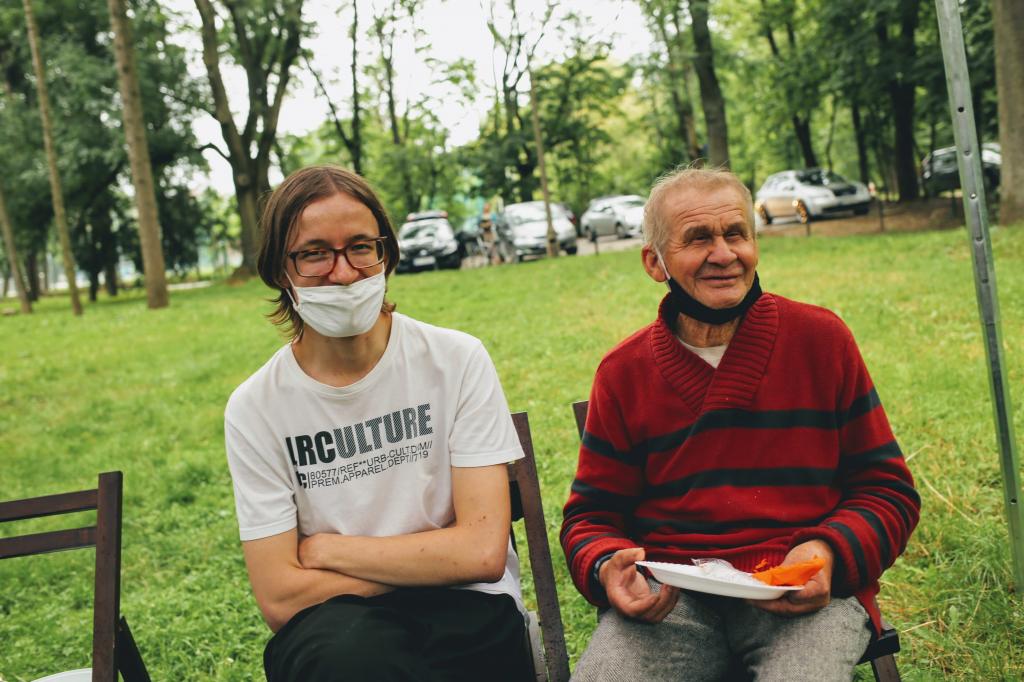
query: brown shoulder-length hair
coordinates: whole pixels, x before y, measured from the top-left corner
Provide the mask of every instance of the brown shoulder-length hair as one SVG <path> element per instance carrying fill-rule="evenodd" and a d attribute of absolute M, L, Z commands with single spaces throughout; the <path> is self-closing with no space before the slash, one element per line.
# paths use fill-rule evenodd
<path fill-rule="evenodd" d="M 388 237 L 383 243 L 385 251 L 385 277 L 389 277 L 399 261 L 399 250 L 396 233 L 377 195 L 365 179 L 351 171 L 332 165 L 317 165 L 304 168 L 289 175 L 270 195 L 264 207 L 260 221 L 262 240 L 257 262 L 259 275 L 266 285 L 278 291 L 278 296 L 270 301 L 277 306 L 268 316 L 274 324 L 281 326 L 292 339 L 300 339 L 304 330 L 304 323 L 296 310 L 287 289 L 285 270 L 287 250 L 296 222 L 305 208 L 316 201 L 340 194 L 345 194 L 361 202 L 371 211 L 377 222 L 379 235 Z M 382 312 L 392 312 L 395 305 L 385 299 Z"/>

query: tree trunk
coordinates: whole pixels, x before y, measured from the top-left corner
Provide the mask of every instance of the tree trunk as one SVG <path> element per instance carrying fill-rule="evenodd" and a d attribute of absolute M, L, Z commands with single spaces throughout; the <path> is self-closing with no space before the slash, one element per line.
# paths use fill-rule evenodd
<path fill-rule="evenodd" d="M 900 201 L 909 201 L 917 199 L 919 195 L 918 174 L 914 151 L 914 109 L 915 95 L 913 83 L 900 83 L 890 85 L 890 93 L 893 105 L 896 180 Z"/>
<path fill-rule="evenodd" d="M 831 172 L 834 168 L 832 156 L 832 150 L 835 133 L 837 112 L 838 110 L 834 94 L 830 99 L 831 108 L 830 121 L 825 149 L 826 168 Z"/>
<path fill-rule="evenodd" d="M 19 262 L 17 258 L 16 247 L 12 226 L 9 217 L 2 188 L 0 188 L 0 226 L 2 230 L 5 249 L 8 257 L 11 276 L 14 280 L 16 292 L 19 300 L 22 313 L 31 313 L 32 309 L 22 276 Z M 6 298 L 6 278 L 5 280 L 4 298 Z"/>
<path fill-rule="evenodd" d="M 247 277 L 256 271 L 255 266 L 259 248 L 258 219 L 258 194 L 255 185 L 246 179 L 239 180 L 236 176 L 235 189 L 240 219 L 243 226 L 241 233 L 241 246 L 243 261 L 233 277 Z M 251 225 L 253 229 L 244 229 L 245 225 Z M 251 264 L 247 264 L 247 258 L 251 258 Z"/>
<path fill-rule="evenodd" d="M 542 197 L 545 209 L 547 225 L 547 256 L 557 258 L 559 251 L 558 239 L 553 224 L 550 198 L 544 154 L 544 148 L 538 111 L 539 107 L 537 100 L 536 89 L 532 72 L 530 78 L 530 94 L 531 118 L 541 183 Z"/>
<path fill-rule="evenodd" d="M 1024 23 L 1024 4 L 1019 0 L 993 0 L 993 19 L 995 38 L 996 77 L 998 98 L 999 134 L 1002 157 L 1000 191 L 999 217 L 1001 225 L 1007 225 L 1024 219 L 1024 128 L 1021 124 L 1021 116 L 1024 111 Z"/>
<path fill-rule="evenodd" d="M 28 297 L 31 302 L 38 302 L 40 295 L 38 257 L 36 251 L 30 251 L 26 257 L 25 269 L 26 275 L 27 293 Z"/>
<path fill-rule="evenodd" d="M 76 281 L 75 266 L 64 203 L 62 186 L 58 168 L 45 72 L 41 50 L 41 42 L 30 0 L 23 0 L 23 4 L 33 63 L 35 73 L 44 143 L 47 158 L 54 217 L 62 253 L 64 269 L 67 280 L 73 313 L 78 316 L 83 313 Z"/>
<path fill-rule="evenodd" d="M 868 154 L 864 128 L 861 120 L 859 104 L 855 100 L 850 102 L 852 123 L 857 151 L 859 176 L 861 182 L 867 185 L 870 179 Z"/>
<path fill-rule="evenodd" d="M 667 64 L 668 88 L 671 99 L 679 139 L 685 154 L 684 161 L 691 162 L 701 157 L 700 145 L 697 140 L 696 128 L 692 105 L 688 96 L 687 79 L 687 65 L 680 65 L 677 50 L 673 49 L 673 42 L 668 33 L 665 16 L 659 12 L 655 12 L 650 16 L 664 45 Z M 678 26 L 677 12 L 673 15 Z M 681 39 L 677 31 L 676 40 Z"/>
<path fill-rule="evenodd" d="M 210 0 L 193 0 L 200 14 L 204 65 L 208 75 L 214 107 L 213 114 L 220 125 L 232 168 L 242 233 L 242 264 L 232 276 L 237 279 L 249 277 L 255 272 L 260 239 L 258 220 L 258 198 L 269 190 L 269 161 L 275 140 L 280 111 L 291 74 L 290 67 L 298 56 L 300 47 L 302 0 L 291 0 L 283 10 L 283 16 L 272 33 L 253 35 L 245 24 L 246 4 L 234 2 L 226 3 L 232 18 L 241 66 L 245 69 L 248 85 L 249 112 L 241 133 L 234 121 L 219 64 L 220 51 L 215 11 Z M 270 82 L 276 85 L 271 99 Z"/>
<path fill-rule="evenodd" d="M 93 303 L 97 302 L 97 297 L 100 286 L 99 276 L 99 272 L 89 272 L 88 275 L 89 284 L 88 293 L 88 300 Z"/>
<path fill-rule="evenodd" d="M 708 27 L 708 10 L 709 0 L 689 0 L 691 25 L 695 49 L 694 63 L 699 82 L 702 106 L 708 136 L 710 164 L 714 167 L 729 167 L 728 135 L 725 104 L 713 64 L 713 50 L 711 36 Z"/>
<path fill-rule="evenodd" d="M 169 302 L 159 220 L 155 196 L 150 157 L 146 134 L 130 24 L 127 14 L 124 0 L 108 0 L 120 89 L 124 111 L 123 118 L 139 223 L 139 232 L 148 307 L 152 309 L 166 307 Z"/>
<path fill-rule="evenodd" d="M 352 41 L 351 72 L 352 84 L 352 133 L 351 137 L 352 145 L 350 149 L 353 162 L 353 169 L 356 174 L 362 175 L 362 142 L 361 117 L 359 96 L 357 59 L 358 53 L 358 0 L 353 0 L 353 21 L 350 34 Z"/>
<path fill-rule="evenodd" d="M 681 75 L 680 87 L 685 95 L 682 101 L 682 107 L 679 114 L 680 122 L 684 129 L 684 135 L 683 140 L 690 160 L 696 160 L 702 156 L 701 146 L 698 139 L 695 117 L 692 104 L 689 96 L 692 71 L 684 66 Z"/>
<path fill-rule="evenodd" d="M 791 118 L 795 136 L 801 151 L 805 168 L 818 166 L 817 158 L 814 152 L 810 127 L 810 116 L 803 118 L 797 113 L 792 113 Z M 766 19 L 764 25 L 764 34 L 769 44 L 772 55 L 778 62 L 782 62 L 781 52 L 775 40 L 771 26 Z M 795 33 L 791 24 L 787 22 L 787 33 L 789 37 L 791 50 L 795 48 Z M 764 1 L 762 0 L 762 7 L 766 7 Z"/>
<path fill-rule="evenodd" d="M 104 281 L 107 294 L 111 297 L 117 297 L 119 286 L 117 265 L 116 262 L 108 262 L 105 267 L 104 272 Z"/>
<path fill-rule="evenodd" d="M 393 46 L 390 40 L 391 36 L 386 36 L 378 23 L 378 36 L 381 47 L 381 55 L 385 78 L 385 92 L 392 143 L 396 149 L 404 149 L 406 141 L 397 113 L 397 106 L 394 88 Z M 407 214 L 418 210 L 418 198 L 415 193 L 412 178 L 404 158 L 399 165 L 402 184 L 403 200 Z"/>
<path fill-rule="evenodd" d="M 792 119 L 795 135 L 798 142 L 805 167 L 811 168 L 819 165 L 813 146 L 809 120 L 801 118 L 798 114 L 793 114 Z"/>
<path fill-rule="evenodd" d="M 918 173 L 914 142 L 915 122 L 915 81 L 911 76 L 916 59 L 915 34 L 917 26 L 920 0 L 900 0 L 899 7 L 900 32 L 890 53 L 891 59 L 886 68 L 889 72 L 889 79 L 886 85 L 890 98 L 893 121 L 896 182 L 900 201 L 912 201 L 919 197 Z M 876 30 L 884 54 L 890 46 L 888 34 L 887 16 L 883 14 L 879 18 L 879 23 Z"/>

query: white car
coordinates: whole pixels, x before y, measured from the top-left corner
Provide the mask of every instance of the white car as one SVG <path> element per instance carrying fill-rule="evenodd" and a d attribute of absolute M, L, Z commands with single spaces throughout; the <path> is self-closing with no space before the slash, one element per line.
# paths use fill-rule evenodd
<path fill-rule="evenodd" d="M 595 235 L 600 236 L 614 234 L 619 238 L 638 235 L 642 231 L 643 212 L 646 201 L 643 197 L 636 195 L 622 195 L 620 196 L 601 197 L 591 201 L 580 220 L 581 230 L 584 237 L 593 241 Z"/>
<path fill-rule="evenodd" d="M 522 261 L 528 256 L 542 256 L 547 254 L 547 212 L 542 200 L 506 205 L 503 212 L 503 219 L 507 221 L 513 240 L 517 260 Z M 577 237 L 575 227 L 572 223 L 566 210 L 556 203 L 550 205 L 553 226 L 559 246 L 566 254 L 573 255 L 577 253 Z"/>
<path fill-rule="evenodd" d="M 862 183 L 849 181 L 837 174 L 823 169 L 814 168 L 803 170 L 789 170 L 770 175 L 756 194 L 755 209 L 765 224 L 771 224 L 775 218 L 796 216 L 802 224 L 815 218 L 838 212 L 851 211 L 858 215 L 866 214 L 870 207 L 871 198 L 867 187 Z"/>

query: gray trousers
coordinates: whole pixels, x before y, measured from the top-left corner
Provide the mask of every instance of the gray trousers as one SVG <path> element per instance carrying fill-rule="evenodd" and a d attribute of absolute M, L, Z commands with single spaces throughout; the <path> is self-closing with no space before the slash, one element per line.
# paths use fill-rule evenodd
<path fill-rule="evenodd" d="M 827 607 L 815 613 L 797 617 L 781 617 L 751 606 L 742 600 L 681 591 L 678 604 L 662 623 L 652 625 L 623 617 L 613 609 L 605 610 L 587 648 L 574 670 L 572 679 L 579 682 L 642 680 L 646 682 L 672 681 L 723 680 L 738 677 L 770 682 L 785 681 L 831 682 L 851 679 L 857 662 L 867 647 L 871 634 L 868 615 L 856 598 L 833 599 Z"/>

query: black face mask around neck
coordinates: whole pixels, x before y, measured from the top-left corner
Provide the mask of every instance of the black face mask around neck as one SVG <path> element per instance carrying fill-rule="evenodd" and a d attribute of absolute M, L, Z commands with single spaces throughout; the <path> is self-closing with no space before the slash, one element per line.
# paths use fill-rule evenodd
<path fill-rule="evenodd" d="M 691 296 L 671 277 L 667 279 L 671 295 L 670 302 L 674 313 L 682 314 L 704 323 L 715 325 L 724 324 L 742 316 L 758 299 L 762 293 L 756 271 L 751 287 L 741 302 L 732 307 L 719 309 L 710 308 L 704 305 Z M 667 322 L 674 323 L 674 317 Z"/>

